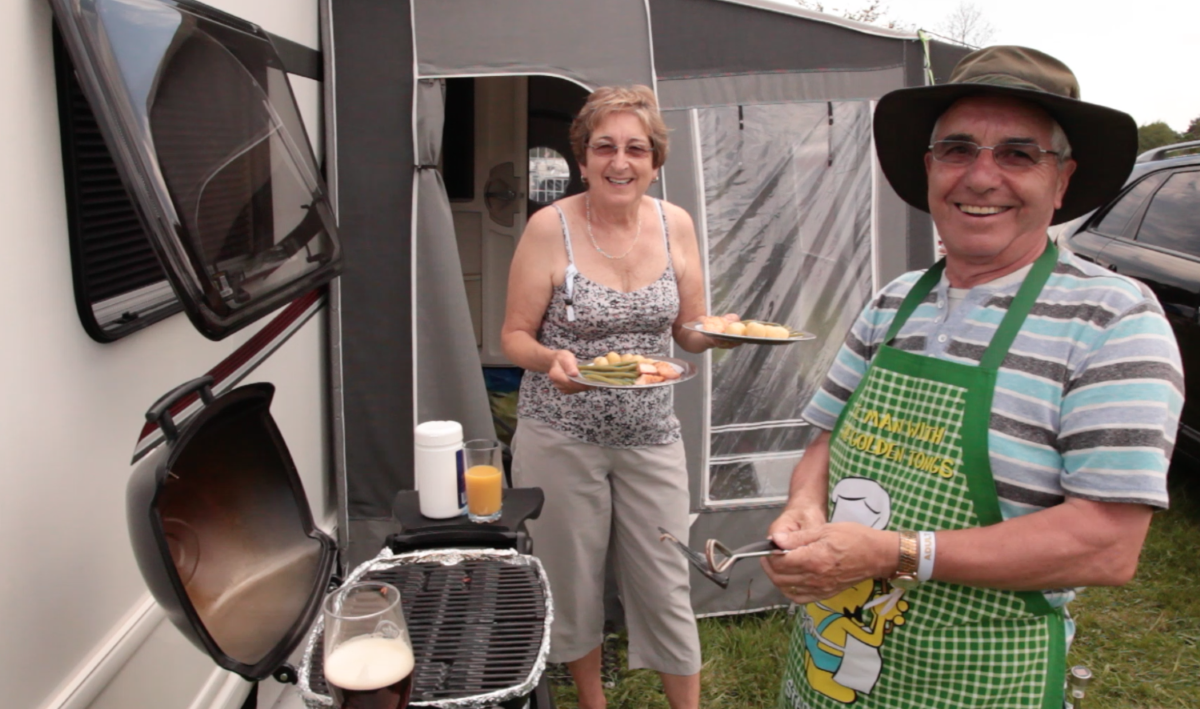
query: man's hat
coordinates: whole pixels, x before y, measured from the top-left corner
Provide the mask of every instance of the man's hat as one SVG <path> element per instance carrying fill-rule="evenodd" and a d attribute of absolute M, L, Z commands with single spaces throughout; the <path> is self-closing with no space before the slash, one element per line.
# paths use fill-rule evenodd
<path fill-rule="evenodd" d="M 1079 100 L 1079 85 L 1072 71 L 1061 62 L 1037 50 L 1013 46 L 992 46 L 970 53 L 957 64 L 947 84 L 894 90 L 881 98 L 874 113 L 874 132 L 877 152 L 884 174 L 903 200 L 928 213 L 928 187 L 923 160 L 937 119 L 957 100 L 973 96 L 1007 96 L 1037 104 L 1059 123 L 1069 140 L 1078 167 L 1072 176 L 1061 208 L 1056 211 L 1051 224 L 1066 222 L 1104 204 L 1121 189 L 1133 166 L 1138 147 L 1136 122 L 1126 113 Z"/>

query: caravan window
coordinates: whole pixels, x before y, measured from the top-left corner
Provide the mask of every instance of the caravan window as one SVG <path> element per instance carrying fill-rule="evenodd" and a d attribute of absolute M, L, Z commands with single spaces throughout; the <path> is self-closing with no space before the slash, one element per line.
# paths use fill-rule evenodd
<path fill-rule="evenodd" d="M 275 40 L 255 25 L 191 0 L 51 0 L 82 94 L 95 114 L 96 129 L 87 140 L 108 150 L 128 196 L 113 197 L 130 203 L 179 301 L 199 331 L 214 340 L 224 337 L 335 277 L 341 264 L 333 216 Z M 98 224 L 92 203 L 72 205 L 79 253 L 87 253 L 111 234 Z M 114 295 L 91 287 L 106 264 L 92 258 L 75 280 L 84 284 L 81 311 Z M 165 293 L 157 273 L 127 279 L 113 288 L 141 296 Z M 76 163 L 71 169 L 81 184 L 75 192 L 89 194 L 91 175 Z M 95 326 L 104 336 L 122 334 L 102 324 L 114 315 L 106 310 Z M 128 218 L 121 222 L 122 234 L 142 248 Z M 141 310 L 117 310 L 115 320 L 138 320 Z"/>
<path fill-rule="evenodd" d="M 529 149 L 529 199 L 539 205 L 546 205 L 562 197 L 566 194 L 571 178 L 569 163 L 559 152 L 550 147 L 540 146 Z"/>
<path fill-rule="evenodd" d="M 53 34 L 65 187 L 77 310 L 86 333 L 98 342 L 111 342 L 183 310 L 170 286 L 110 152 L 101 136 L 95 117 L 79 83 L 74 66 L 62 42 L 61 34 L 56 25 Z"/>

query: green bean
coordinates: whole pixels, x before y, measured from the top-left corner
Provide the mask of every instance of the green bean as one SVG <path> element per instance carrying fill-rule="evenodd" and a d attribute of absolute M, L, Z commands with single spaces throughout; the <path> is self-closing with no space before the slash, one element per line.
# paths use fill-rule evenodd
<path fill-rule="evenodd" d="M 639 363 L 637 362 L 625 362 L 618 364 L 601 365 L 595 364 L 590 364 L 580 365 L 581 370 L 585 368 L 592 371 L 628 371 L 636 369 Z"/>
<path fill-rule="evenodd" d="M 624 377 L 620 378 L 610 377 L 606 375 L 597 373 L 583 373 L 582 377 L 588 380 L 618 386 L 627 386 L 631 385 L 636 381 L 636 377 Z"/>
<path fill-rule="evenodd" d="M 585 372 L 580 373 L 585 376 L 591 376 L 602 377 L 610 379 L 627 379 L 631 380 L 635 379 L 639 376 L 638 372 L 617 373 L 613 372 Z"/>

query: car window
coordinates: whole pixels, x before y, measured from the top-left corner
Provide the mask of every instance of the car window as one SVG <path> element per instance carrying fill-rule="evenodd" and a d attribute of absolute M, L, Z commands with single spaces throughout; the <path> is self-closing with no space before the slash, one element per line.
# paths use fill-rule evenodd
<path fill-rule="evenodd" d="M 1135 216 L 1145 201 L 1163 181 L 1165 173 L 1159 172 L 1148 176 L 1135 185 L 1116 201 L 1107 211 L 1098 223 L 1094 230 L 1107 235 L 1116 236 L 1124 236 L 1131 219 Z"/>
<path fill-rule="evenodd" d="M 1139 242 L 1166 248 L 1195 255 L 1200 255 L 1200 171 L 1189 171 L 1173 174 L 1156 193 L 1146 212 L 1137 237 Z"/>

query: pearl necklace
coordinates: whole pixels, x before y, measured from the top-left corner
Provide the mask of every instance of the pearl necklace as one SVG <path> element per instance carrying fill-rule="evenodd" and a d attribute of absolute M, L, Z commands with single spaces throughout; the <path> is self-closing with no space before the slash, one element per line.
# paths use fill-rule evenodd
<path fill-rule="evenodd" d="M 595 240 L 592 229 L 590 206 L 590 196 L 585 191 L 585 206 L 587 233 L 591 242 L 596 250 L 610 260 L 618 260 L 623 259 L 630 254 L 640 238 L 641 233 L 640 202 L 636 230 L 634 239 L 627 251 L 619 256 L 613 256 L 602 249 Z"/>

